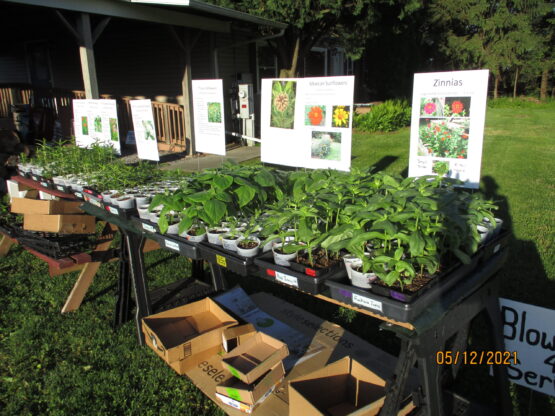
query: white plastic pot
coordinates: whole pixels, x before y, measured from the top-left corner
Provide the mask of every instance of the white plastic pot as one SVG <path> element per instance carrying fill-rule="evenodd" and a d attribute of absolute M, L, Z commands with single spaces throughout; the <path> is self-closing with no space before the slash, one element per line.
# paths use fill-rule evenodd
<path fill-rule="evenodd" d="M 228 229 L 230 228 L 215 227 L 217 228 L 212 228 L 207 230 L 207 234 L 208 242 L 212 244 L 218 245 L 222 245 L 222 241 L 220 238 L 223 234 L 230 230 Z"/>
<path fill-rule="evenodd" d="M 276 252 L 276 249 L 280 249 L 281 248 L 283 244 L 281 243 L 277 243 L 272 246 L 272 251 L 274 256 L 274 260 L 275 264 L 284 266 L 289 267 L 290 265 L 290 260 L 292 260 L 296 257 L 297 253 L 296 252 L 289 254 L 284 254 Z"/>
<path fill-rule="evenodd" d="M 349 279 L 351 279 L 351 267 L 353 263 L 355 263 L 360 262 L 360 258 L 350 254 L 347 254 L 342 257 Z"/>
<path fill-rule="evenodd" d="M 150 213 L 148 210 L 149 205 L 147 204 L 143 205 L 139 205 L 137 209 L 140 218 L 143 219 L 149 220 L 150 218 Z"/>
<path fill-rule="evenodd" d="M 180 236 L 186 238 L 189 242 L 196 243 L 206 240 L 207 236 L 206 230 L 203 234 L 199 235 L 195 235 L 189 234 L 190 229 L 180 234 Z"/>
<path fill-rule="evenodd" d="M 117 195 L 117 191 L 113 190 L 108 190 L 110 191 L 105 191 L 101 193 L 103 200 L 106 203 L 115 203 L 115 201 L 112 201 L 111 196 L 113 195 Z"/>
<path fill-rule="evenodd" d="M 373 273 L 363 273 L 358 271 L 353 268 L 361 265 L 362 263 L 358 263 L 354 262 L 349 266 L 351 270 L 350 275 L 352 285 L 357 287 L 366 289 L 371 288 L 371 284 L 377 277 L 377 275 Z"/>
<path fill-rule="evenodd" d="M 140 206 L 142 205 L 149 204 L 150 200 L 150 197 L 146 195 L 142 194 L 136 194 L 135 196 L 135 200 L 136 206 Z"/>
<path fill-rule="evenodd" d="M 121 208 L 123 209 L 127 209 L 134 208 L 135 206 L 135 201 L 133 197 L 134 196 L 127 194 L 129 195 L 124 195 L 116 199 L 115 203 Z"/>
<path fill-rule="evenodd" d="M 245 240 L 245 237 L 242 237 L 237 240 L 237 252 L 240 256 L 247 257 L 253 257 L 257 255 L 260 249 L 260 245 L 261 241 L 256 237 L 252 236 L 249 236 L 248 240 L 253 241 L 257 243 L 257 246 L 253 248 L 247 249 L 240 246 L 241 241 Z"/>
<path fill-rule="evenodd" d="M 233 236 L 230 234 L 224 234 L 221 236 L 222 244 L 223 248 L 227 250 L 236 252 L 237 248 L 238 236 Z"/>

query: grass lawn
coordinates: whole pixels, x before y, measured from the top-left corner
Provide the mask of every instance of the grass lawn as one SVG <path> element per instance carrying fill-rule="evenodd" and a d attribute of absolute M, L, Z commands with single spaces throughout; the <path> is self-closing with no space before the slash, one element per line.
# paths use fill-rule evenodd
<path fill-rule="evenodd" d="M 118 269 L 116 262 L 103 266 L 83 304 L 77 312 L 61 316 L 59 312 L 75 280 L 76 273 L 50 279 L 46 265 L 19 247 L 13 247 L 8 256 L 0 260 L 0 415 L 113 415 L 223 415 L 222 411 L 194 387 L 186 378 L 178 376 L 151 351 L 137 346 L 134 322 L 129 322 L 117 331 L 111 328 L 115 303 L 114 293 Z M 502 296 L 553 309 L 555 296 L 555 257 L 553 251 L 555 220 L 553 213 L 555 205 L 555 107 L 554 103 L 533 108 L 497 108 L 487 110 L 481 189 L 500 203 L 502 217 L 513 232 L 510 258 L 502 273 Z M 334 306 L 259 279 L 240 279 L 230 276 L 231 282 L 241 282 L 249 294 L 261 290 L 273 293 L 322 317 L 336 322 L 376 345 L 395 354 L 398 350 L 397 341 L 389 334 L 378 331 L 378 321 L 362 316 L 354 316 Z M 400 173 L 406 169 L 408 159 L 409 129 L 391 133 L 355 133 L 353 139 L 353 166 L 364 167 L 374 165 L 389 172 Z M 187 260 L 165 250 L 145 255 L 151 288 L 168 283 L 179 277 L 187 276 L 190 268 Z M 462 368 L 464 378 L 455 388 L 473 399 L 487 403 L 491 401 L 493 382 L 483 367 Z M 514 386 L 512 390 L 517 415 L 552 415 L 555 411 L 555 401 L 547 396 Z M 483 338 L 483 327 L 477 322 L 472 334 L 473 345 L 480 346 Z"/>

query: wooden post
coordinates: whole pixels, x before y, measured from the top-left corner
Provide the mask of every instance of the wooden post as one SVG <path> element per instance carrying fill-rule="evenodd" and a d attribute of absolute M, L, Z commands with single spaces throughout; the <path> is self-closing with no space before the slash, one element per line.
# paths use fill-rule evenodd
<path fill-rule="evenodd" d="M 193 155 L 195 145 L 194 128 L 193 109 L 192 86 L 192 76 L 191 72 L 192 68 L 191 50 L 192 46 L 190 37 L 186 35 L 184 46 L 185 67 L 182 82 L 182 91 L 184 103 L 184 124 L 186 143 L 189 138 L 189 146 L 187 146 L 187 155 Z"/>
<path fill-rule="evenodd" d="M 88 99 L 99 99 L 99 92 L 96 71 L 93 47 L 93 39 L 91 27 L 90 17 L 88 13 L 81 13 L 78 27 L 81 41 L 79 46 L 80 54 L 81 66 L 86 97 Z"/>
<path fill-rule="evenodd" d="M 14 242 L 12 239 L 5 235 L 2 235 L 2 237 L 0 240 L 0 258 L 6 256 Z"/>

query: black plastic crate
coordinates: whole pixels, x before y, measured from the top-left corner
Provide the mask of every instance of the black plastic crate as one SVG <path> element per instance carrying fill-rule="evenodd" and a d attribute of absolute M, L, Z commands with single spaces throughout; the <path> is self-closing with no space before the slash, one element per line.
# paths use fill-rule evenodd
<path fill-rule="evenodd" d="M 71 192 L 76 198 L 80 200 L 84 200 L 84 197 L 82 191 L 72 190 L 72 192 Z"/>
<path fill-rule="evenodd" d="M 174 251 L 186 257 L 196 260 L 203 258 L 199 247 L 199 243 L 193 243 L 184 238 L 177 235 L 160 234 L 158 225 L 149 221 L 135 217 L 131 218 L 145 234 L 150 238 L 158 242 L 162 248 Z"/>
<path fill-rule="evenodd" d="M 49 179 L 42 178 L 39 182 L 40 186 L 47 189 L 55 189 L 53 181 Z"/>
<path fill-rule="evenodd" d="M 52 189 L 62 192 L 70 194 L 72 193 L 70 187 L 65 185 L 57 184 L 53 184 Z"/>
<path fill-rule="evenodd" d="M 88 234 L 63 234 L 40 232 L 33 232 L 25 230 L 20 230 L 16 238 L 20 244 L 24 246 L 54 259 L 58 259 L 85 252 L 93 249 L 96 244 L 96 239 Z"/>
<path fill-rule="evenodd" d="M 211 285 L 195 279 L 190 278 L 186 278 L 162 287 L 155 289 L 150 292 L 150 297 L 153 313 L 157 313 L 174 308 L 202 299 L 215 293 L 215 289 Z"/>
<path fill-rule="evenodd" d="M 256 272 L 256 269 L 253 258 L 249 258 L 241 256 L 234 252 L 225 249 L 221 246 L 219 246 L 206 242 L 199 242 L 198 246 L 200 250 L 202 258 L 209 262 L 225 268 L 242 276 L 247 276 Z"/>
<path fill-rule="evenodd" d="M 346 272 L 343 262 L 332 268 L 326 273 L 316 276 L 310 276 L 302 272 L 296 271 L 288 267 L 275 264 L 273 257 L 273 253 L 270 251 L 255 259 L 254 262 L 259 267 L 258 274 L 261 277 L 274 282 L 280 283 L 311 294 L 320 294 L 325 288 L 325 282 L 328 280 L 337 280 L 346 276 Z"/>

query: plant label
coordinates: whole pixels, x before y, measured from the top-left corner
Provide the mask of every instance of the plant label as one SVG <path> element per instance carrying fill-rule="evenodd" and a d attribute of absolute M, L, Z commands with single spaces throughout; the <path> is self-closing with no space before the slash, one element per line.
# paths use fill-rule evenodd
<path fill-rule="evenodd" d="M 61 185 L 58 185 L 57 184 L 56 189 L 63 192 L 64 190 L 65 192 L 65 188 Z"/>
<path fill-rule="evenodd" d="M 298 288 L 298 280 L 296 277 L 292 276 L 276 271 L 275 274 L 276 280 L 287 285 L 292 286 Z"/>
<path fill-rule="evenodd" d="M 115 208 L 110 206 L 111 207 L 108 207 L 111 214 L 118 215 L 119 215 L 119 213 L 118 209 Z"/>
<path fill-rule="evenodd" d="M 178 252 L 180 251 L 179 244 L 173 241 L 166 239 L 165 242 L 165 246 L 170 249 Z"/>
<path fill-rule="evenodd" d="M 142 224 L 142 228 L 146 231 L 153 233 L 157 232 L 156 231 L 156 229 L 152 226 L 148 224 L 144 223 Z"/>
<path fill-rule="evenodd" d="M 262 79 L 261 118 L 261 161 L 265 162 L 289 166 L 323 169 L 329 168 L 346 171 L 350 171 L 354 86 L 354 76 L 277 79 Z"/>
<path fill-rule="evenodd" d="M 225 132 L 223 96 L 223 79 L 211 79 L 209 80 L 192 80 L 192 87 L 194 118 L 195 144 L 195 151 L 214 154 L 226 156 L 225 138 Z"/>
<path fill-rule="evenodd" d="M 370 309 L 377 310 L 383 313 L 382 302 L 377 301 L 354 293 L 353 292 L 352 297 L 353 303 Z"/>
<path fill-rule="evenodd" d="M 412 107 L 409 171 L 409 176 L 439 175 L 464 181 L 464 187 L 475 188 L 479 186 L 489 70 L 474 70 L 464 71 L 415 74 Z"/>
<path fill-rule="evenodd" d="M 102 204 L 98 201 L 94 199 L 90 198 L 88 202 L 97 207 L 102 208 Z"/>

